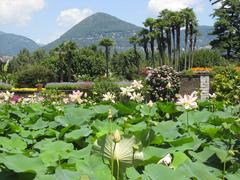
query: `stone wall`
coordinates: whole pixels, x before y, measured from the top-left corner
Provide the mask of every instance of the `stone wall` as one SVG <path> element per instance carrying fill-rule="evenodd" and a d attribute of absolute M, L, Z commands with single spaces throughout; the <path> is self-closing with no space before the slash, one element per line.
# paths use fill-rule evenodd
<path fill-rule="evenodd" d="M 202 74 L 195 74 L 190 76 L 182 75 L 180 76 L 181 82 L 180 92 L 179 93 L 183 95 L 186 94 L 190 94 L 194 91 L 200 91 L 201 95 L 201 99 L 205 99 L 208 98 L 210 91 L 211 93 L 211 89 L 210 82 L 211 84 L 211 79 L 210 75 L 205 73 L 200 73 Z"/>

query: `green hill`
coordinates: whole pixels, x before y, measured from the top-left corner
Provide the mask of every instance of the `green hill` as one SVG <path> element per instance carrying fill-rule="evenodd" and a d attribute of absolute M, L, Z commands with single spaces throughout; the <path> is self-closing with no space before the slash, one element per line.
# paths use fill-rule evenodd
<path fill-rule="evenodd" d="M 85 19 L 65 33 L 60 38 L 49 44 L 44 47 L 45 49 L 49 50 L 66 41 L 71 40 L 75 42 L 81 47 L 88 46 L 93 44 L 97 44 L 104 37 L 108 37 L 114 39 L 116 43 L 114 47 L 118 50 L 125 50 L 131 47 L 127 39 L 132 36 L 142 28 L 124 21 L 117 18 L 113 16 L 103 13 L 97 13 Z M 198 39 L 197 47 L 203 47 L 208 45 L 210 41 L 214 38 L 214 37 L 207 34 L 214 29 L 210 26 L 199 26 L 199 31 L 201 35 Z M 181 47 L 184 47 L 184 32 L 182 31 Z"/>
<path fill-rule="evenodd" d="M 97 13 L 93 15 L 89 17 L 88 17 L 72 28 L 55 41 L 44 47 L 49 50 L 50 49 L 57 46 L 58 45 L 65 41 L 70 40 L 75 41 L 80 47 L 87 46 L 92 44 L 96 44 L 104 37 L 108 37 L 113 39 L 117 42 L 115 48 L 118 49 L 123 50 L 129 48 L 130 46 L 128 39 L 141 29 L 137 26 L 126 22 L 119 19 L 113 16 L 103 13 Z"/>
<path fill-rule="evenodd" d="M 0 56 L 14 56 L 18 54 L 21 49 L 26 48 L 30 51 L 33 51 L 40 47 L 32 40 L 23 36 L 15 35 L 16 34 L 5 33 L 0 31 Z"/>

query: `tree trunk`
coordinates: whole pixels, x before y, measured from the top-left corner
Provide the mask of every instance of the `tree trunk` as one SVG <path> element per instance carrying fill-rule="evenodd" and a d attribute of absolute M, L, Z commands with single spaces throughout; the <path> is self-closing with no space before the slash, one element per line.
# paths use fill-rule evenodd
<path fill-rule="evenodd" d="M 105 48 L 106 62 L 106 69 L 107 79 L 109 76 L 109 48 L 107 45 Z"/>
<path fill-rule="evenodd" d="M 161 36 L 159 33 L 157 36 L 157 42 L 158 48 L 160 59 L 160 66 L 164 65 L 163 64 L 163 49 L 161 41 Z"/>
<path fill-rule="evenodd" d="M 193 49 L 192 57 L 191 62 L 193 68 L 194 62 L 194 52 L 196 48 L 197 38 L 197 34 L 194 35 Z"/>
<path fill-rule="evenodd" d="M 171 64 L 172 60 L 171 54 L 172 56 L 172 51 L 171 36 L 170 29 L 168 29 L 166 30 L 167 42 L 168 54 L 169 64 Z"/>
<path fill-rule="evenodd" d="M 176 37 L 175 32 L 175 28 L 173 25 L 172 29 L 172 33 L 173 45 L 173 55 L 172 66 L 174 67 L 176 64 L 175 65 L 176 61 Z"/>
<path fill-rule="evenodd" d="M 192 66 L 191 61 L 192 57 L 193 45 L 193 26 L 194 25 L 190 24 L 190 37 L 189 52 L 189 61 L 188 68 L 190 69 Z"/>
<path fill-rule="evenodd" d="M 162 58 L 163 64 L 163 66 L 166 62 L 165 61 L 165 56 L 166 48 L 164 36 L 164 30 L 162 26 L 161 28 L 161 41 L 162 53 L 163 57 L 162 55 L 163 60 Z"/>
<path fill-rule="evenodd" d="M 151 50 L 152 56 L 151 54 L 152 58 L 153 67 L 155 67 L 155 59 L 154 54 L 155 56 L 154 49 L 154 39 L 152 39 L 151 42 Z"/>
<path fill-rule="evenodd" d="M 64 67 L 62 66 L 64 66 L 63 62 L 64 64 L 63 60 L 64 61 L 63 57 L 60 51 L 59 53 L 60 67 L 60 82 L 63 82 L 64 80 Z"/>
<path fill-rule="evenodd" d="M 146 60 L 149 61 L 149 57 L 148 44 L 147 42 L 144 42 L 143 46 L 145 54 Z"/>
<path fill-rule="evenodd" d="M 185 53 L 184 66 L 184 70 L 188 69 L 187 68 L 187 54 L 188 50 L 187 52 L 188 40 L 188 32 L 189 26 L 188 21 L 186 21 L 185 28 L 185 45 L 184 49 Z"/>
<path fill-rule="evenodd" d="M 179 24 L 176 29 L 177 31 L 177 57 L 176 66 L 176 70 L 179 71 L 180 70 L 179 65 L 181 53 L 181 28 Z"/>

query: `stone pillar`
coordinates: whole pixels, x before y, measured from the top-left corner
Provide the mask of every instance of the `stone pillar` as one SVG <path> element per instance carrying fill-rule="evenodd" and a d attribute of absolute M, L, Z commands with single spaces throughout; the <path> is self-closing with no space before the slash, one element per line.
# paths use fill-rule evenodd
<path fill-rule="evenodd" d="M 208 98 L 209 97 L 210 89 L 210 79 L 209 75 L 201 75 L 200 78 L 200 85 L 201 95 L 201 99 L 204 100 Z"/>

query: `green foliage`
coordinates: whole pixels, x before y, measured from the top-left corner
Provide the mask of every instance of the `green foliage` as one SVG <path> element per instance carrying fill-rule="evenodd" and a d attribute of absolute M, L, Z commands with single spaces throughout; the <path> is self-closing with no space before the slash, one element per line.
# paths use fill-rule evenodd
<path fill-rule="evenodd" d="M 240 72 L 238 72 L 234 69 L 230 67 L 226 67 L 228 68 L 221 68 L 217 70 L 216 71 L 216 75 L 215 73 L 213 84 L 212 82 L 212 87 L 215 92 L 217 96 L 217 99 L 223 101 L 228 104 L 236 104 L 240 102 Z"/>
<path fill-rule="evenodd" d="M 102 53 L 98 51 L 95 51 L 89 48 L 83 48 L 81 49 L 80 49 L 76 56 L 74 60 L 74 66 L 73 71 L 75 75 L 88 76 L 92 78 L 95 78 L 105 74 L 105 62 L 104 57 Z"/>
<path fill-rule="evenodd" d="M 224 66 L 228 64 L 229 64 L 229 62 L 221 56 L 221 54 L 215 50 L 205 49 L 201 49 L 199 50 L 195 50 L 193 53 L 194 60 L 193 63 L 193 67 L 209 67 L 220 66 Z M 180 64 L 180 69 L 184 69 L 184 63 L 185 53 L 183 53 L 181 57 Z M 187 58 L 189 55 L 190 54 L 187 54 Z"/>
<path fill-rule="evenodd" d="M 82 90 L 91 89 L 93 85 L 93 83 L 89 82 L 84 82 L 72 83 L 66 82 L 68 83 L 47 83 L 45 87 L 46 89 L 53 90 Z"/>
<path fill-rule="evenodd" d="M 212 47 L 217 49 L 221 51 L 224 56 L 229 59 L 235 59 L 239 60 L 240 56 L 240 43 L 239 45 L 240 37 L 240 31 L 239 27 L 240 21 L 239 17 L 240 13 L 240 1 L 236 0 L 221 0 L 217 2 L 219 2 L 220 6 L 216 8 L 214 14 L 213 12 L 213 17 L 215 17 L 216 21 L 214 25 L 214 30 L 211 34 L 218 36 L 211 43 Z"/>
<path fill-rule="evenodd" d="M 101 101 L 103 97 L 103 94 L 107 93 L 105 92 L 118 93 L 120 90 L 119 85 L 116 84 L 113 80 L 105 78 L 98 78 L 100 79 L 96 79 L 94 82 L 93 90 L 94 98 L 97 101 Z"/>
<path fill-rule="evenodd" d="M 34 86 L 38 83 L 46 83 L 50 81 L 54 80 L 54 76 L 53 72 L 46 67 L 38 64 L 32 64 L 34 65 L 29 64 L 21 68 L 17 71 L 15 75 L 16 77 L 16 83 L 18 87 L 36 87 Z"/>
<path fill-rule="evenodd" d="M 114 54 L 111 61 L 111 71 L 118 76 L 122 77 L 129 80 L 135 79 L 134 78 L 138 73 L 139 68 L 141 59 L 140 53 L 132 50 L 127 50 L 129 51 L 118 53 L 114 53 Z"/>
<path fill-rule="evenodd" d="M 160 99 L 168 101 L 174 101 L 175 97 L 175 95 L 179 92 L 180 86 L 180 79 L 177 74 L 173 69 L 174 68 L 166 66 L 163 66 L 153 69 L 148 70 L 147 83 L 150 87 L 150 91 L 152 98 L 152 99 L 156 100 L 160 100 Z"/>
<path fill-rule="evenodd" d="M 210 111 L 203 104 L 211 101 L 202 102 L 202 110 L 196 110 L 188 112 L 178 112 L 174 103 L 158 102 L 151 107 L 145 104 L 134 104 L 128 103 L 111 105 L 65 105 L 59 110 L 51 105 L 32 104 L 24 105 L 19 104 L 15 105 L 1 105 L 0 147 L 1 179 L 25 179 L 29 180 L 38 179 L 61 179 L 65 180 L 90 179 L 102 180 L 114 178 L 127 179 L 159 179 L 160 176 L 166 179 L 223 179 L 230 180 L 239 178 L 239 131 L 240 127 L 239 118 L 239 106 L 226 107 L 220 110 Z M 120 141 L 114 148 L 112 133 L 119 129 Z M 169 153 L 172 159 L 169 166 L 160 161 Z M 172 115 L 170 119 L 163 115 L 164 112 Z M 111 118 L 107 119 L 110 108 L 112 113 Z M 187 118 L 189 122 L 189 132 L 186 126 Z"/>
<path fill-rule="evenodd" d="M 11 90 L 12 89 L 12 85 L 5 83 L 0 82 L 0 90 Z"/>

